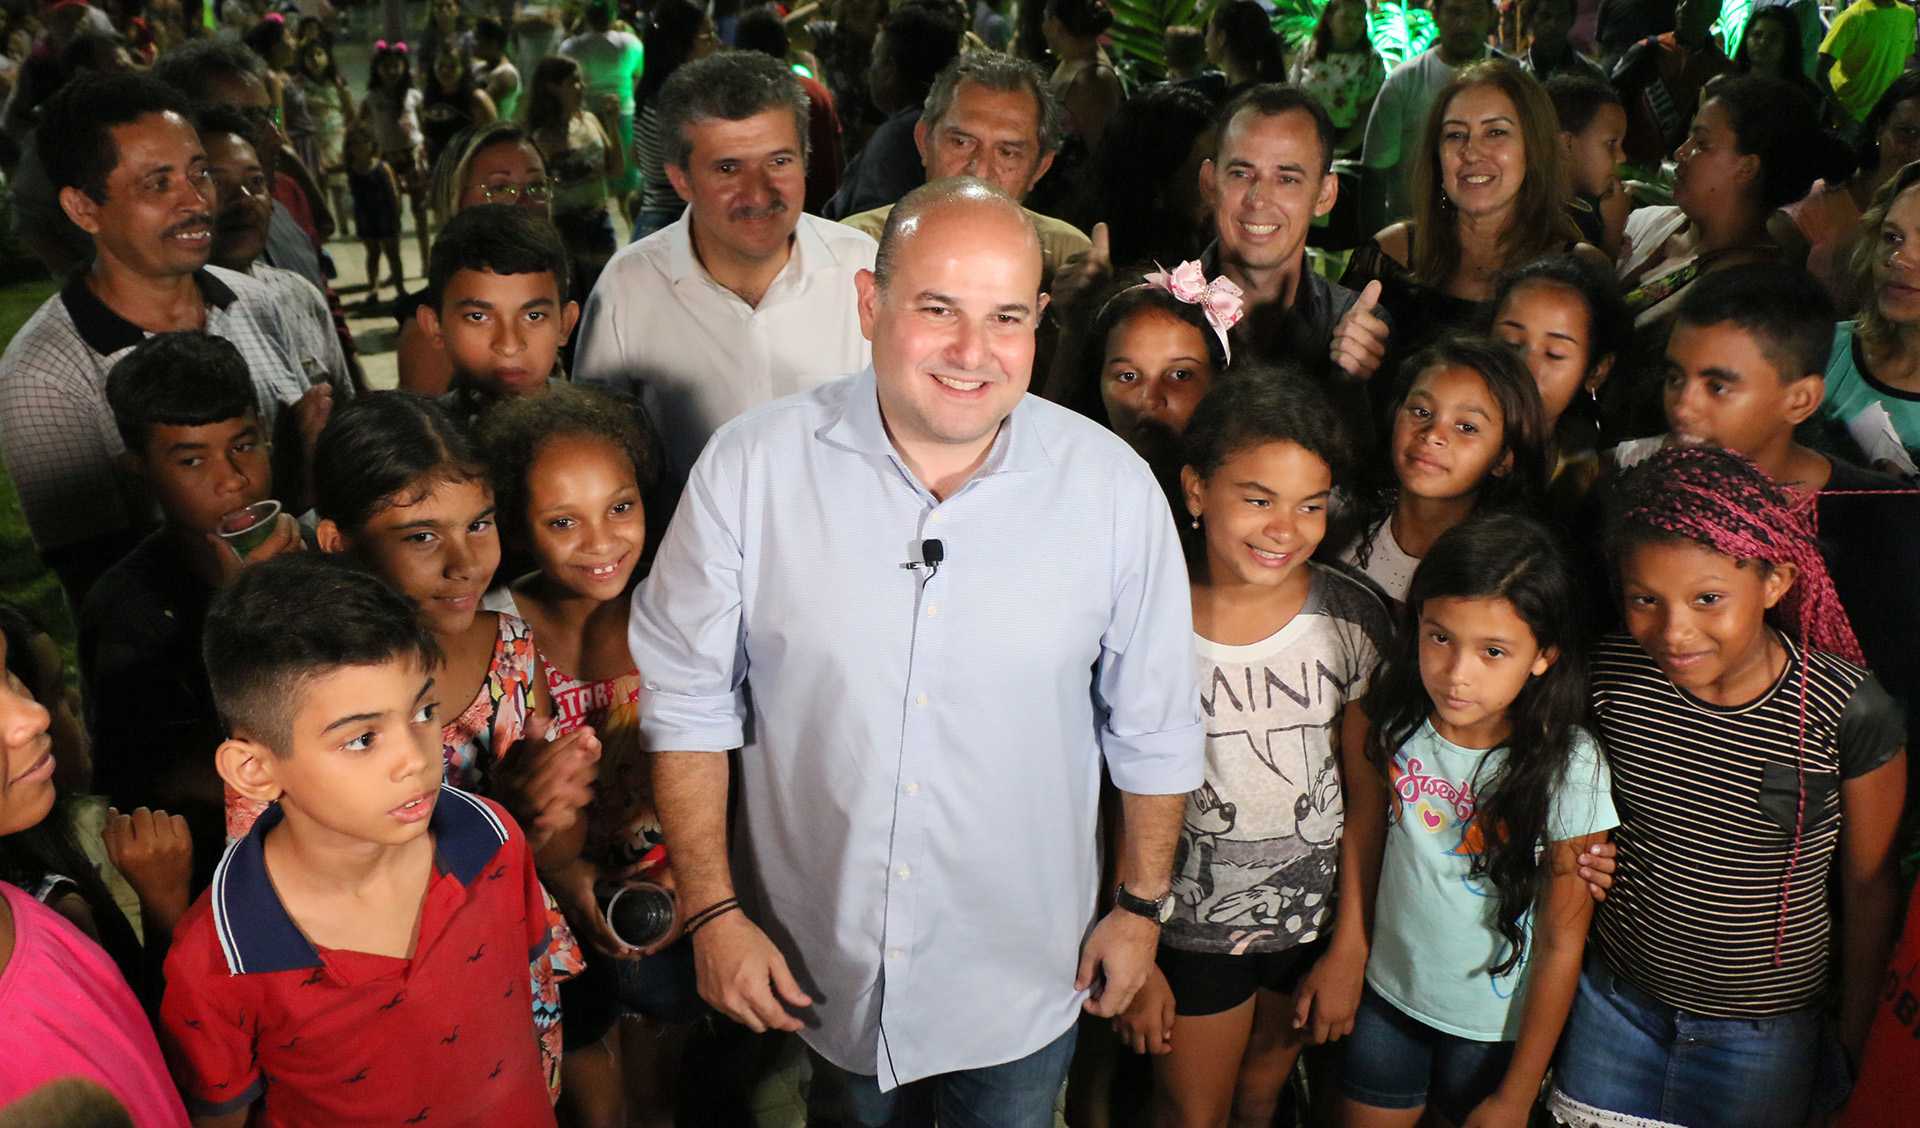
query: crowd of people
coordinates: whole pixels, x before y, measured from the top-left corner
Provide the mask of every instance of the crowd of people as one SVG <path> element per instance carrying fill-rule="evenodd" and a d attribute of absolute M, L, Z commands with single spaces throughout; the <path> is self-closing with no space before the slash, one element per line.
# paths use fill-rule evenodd
<path fill-rule="evenodd" d="M 1724 27 L 1704 0 L 1434 0 L 1432 45 L 1388 68 L 1361 0 L 1329 0 L 1295 43 L 1256 0 L 1165 30 L 1163 79 L 1118 53 L 1103 0 L 844 0 L 789 9 L 684 0 L 470 11 L 432 0 L 421 32 L 376 40 L 363 90 L 340 73 L 331 5 L 66 0 L 8 14 L 1 148 L 17 241 L 62 282 L 0 355 L 0 449 L 38 552 L 74 612 L 77 670 L 30 613 L 0 601 L 0 1125 L 744 1125 L 768 1076 L 797 1077 L 812 1125 L 1522 1127 L 1883 1128 L 1920 1107 L 1920 907 L 1908 913 L 1908 749 L 1920 720 L 1920 78 L 1913 9 L 1901 0 L 1766 4 Z M 397 389 L 370 388 L 326 246 L 364 246 L 368 304 L 395 316 Z"/>

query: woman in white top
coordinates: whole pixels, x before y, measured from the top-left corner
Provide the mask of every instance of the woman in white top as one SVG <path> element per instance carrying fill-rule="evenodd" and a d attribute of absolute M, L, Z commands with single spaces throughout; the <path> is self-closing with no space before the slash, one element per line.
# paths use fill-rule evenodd
<path fill-rule="evenodd" d="M 1640 208 L 1629 216 L 1616 272 L 1640 330 L 1658 326 L 1662 343 L 1681 294 L 1699 275 L 1741 263 L 1780 261 L 1782 253 L 1767 231 L 1774 210 L 1803 197 L 1818 176 L 1840 181 L 1851 170 L 1852 154 L 1843 143 L 1821 128 L 1814 105 L 1792 85 L 1772 76 L 1746 75 L 1717 82 L 1694 118 L 1688 139 L 1675 153 L 1677 164 L 1673 206 Z"/>

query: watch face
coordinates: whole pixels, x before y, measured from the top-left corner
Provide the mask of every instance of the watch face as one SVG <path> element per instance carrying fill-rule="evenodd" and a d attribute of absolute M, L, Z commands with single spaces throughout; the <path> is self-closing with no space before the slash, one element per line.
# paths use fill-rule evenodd
<path fill-rule="evenodd" d="M 1157 918 L 1160 923 L 1164 924 L 1170 920 L 1173 914 L 1175 906 L 1174 896 L 1170 893 L 1162 898 L 1158 909 Z"/>

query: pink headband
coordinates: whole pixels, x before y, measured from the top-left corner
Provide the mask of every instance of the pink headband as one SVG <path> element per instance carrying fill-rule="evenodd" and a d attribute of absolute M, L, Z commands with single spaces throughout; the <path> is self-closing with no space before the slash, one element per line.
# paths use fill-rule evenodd
<path fill-rule="evenodd" d="M 391 45 L 382 40 L 375 43 L 374 48 L 376 53 L 390 50 L 404 55 L 408 53 L 408 47 L 406 43 L 397 41 Z"/>
<path fill-rule="evenodd" d="M 1183 303 L 1200 306 L 1208 323 L 1213 329 L 1222 345 L 1226 361 L 1231 362 L 1229 330 L 1243 318 L 1242 289 L 1222 275 L 1208 282 L 1200 262 L 1194 260 L 1182 263 L 1173 270 L 1145 274 L 1143 283 L 1133 289 L 1156 288 L 1166 291 Z"/>

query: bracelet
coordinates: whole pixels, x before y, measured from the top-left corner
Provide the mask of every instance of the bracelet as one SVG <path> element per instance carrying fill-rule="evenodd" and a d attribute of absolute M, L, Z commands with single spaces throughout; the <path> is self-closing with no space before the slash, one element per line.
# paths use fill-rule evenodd
<path fill-rule="evenodd" d="M 688 918 L 683 930 L 683 934 L 690 937 L 711 921 L 730 912 L 741 909 L 737 897 L 728 897 L 707 907 Z"/>

